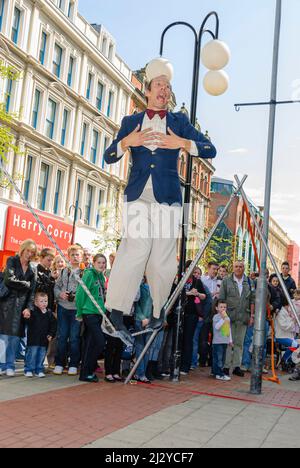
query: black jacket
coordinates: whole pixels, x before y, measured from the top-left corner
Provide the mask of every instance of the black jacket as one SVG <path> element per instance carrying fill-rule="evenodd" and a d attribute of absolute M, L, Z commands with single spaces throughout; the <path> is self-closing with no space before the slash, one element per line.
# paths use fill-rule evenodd
<path fill-rule="evenodd" d="M 53 311 L 54 309 L 54 302 L 55 304 L 54 294 L 55 280 L 51 275 L 51 271 L 44 268 L 42 265 L 38 264 L 37 267 L 37 275 L 36 292 L 42 292 L 47 294 L 48 296 L 48 305 L 49 309 Z"/>
<path fill-rule="evenodd" d="M 29 309 L 33 307 L 36 278 L 33 268 L 30 265 L 24 275 L 19 256 L 8 258 L 8 260 L 4 274 L 4 282 L 9 290 L 8 296 L 0 300 L 0 334 L 11 336 L 23 337 L 25 334 L 24 320 L 23 319 L 22 313 L 25 309 Z"/>
<path fill-rule="evenodd" d="M 47 338 L 48 336 L 55 337 L 57 329 L 57 322 L 51 310 L 47 309 L 47 313 L 43 313 L 38 307 L 34 306 L 34 307 L 31 311 L 31 318 L 26 320 L 26 324 L 28 324 L 27 333 L 27 346 L 31 346 L 48 347 L 49 342 Z"/>
<path fill-rule="evenodd" d="M 289 275 L 287 279 L 284 279 L 282 275 L 281 275 L 285 284 L 292 299 L 293 299 L 294 295 L 294 291 L 297 289 L 296 284 L 293 278 Z"/>
<path fill-rule="evenodd" d="M 202 279 L 197 279 L 193 277 L 191 285 L 190 283 L 186 283 L 184 290 L 185 303 L 185 307 L 184 309 L 185 315 L 203 315 L 199 313 L 199 307 L 197 307 L 195 303 L 195 296 L 187 296 L 186 293 L 192 289 L 196 289 L 199 293 L 207 295 L 206 294 L 206 290 L 205 292 L 204 286 L 201 280 Z M 202 305 L 203 301 L 200 307 L 202 309 L 203 309 Z"/>
<path fill-rule="evenodd" d="M 269 300 L 270 304 L 273 308 L 273 313 L 274 313 L 282 308 L 283 304 L 283 300 L 284 296 L 282 291 L 280 287 L 275 287 L 271 285 L 268 285 L 269 295 Z"/>

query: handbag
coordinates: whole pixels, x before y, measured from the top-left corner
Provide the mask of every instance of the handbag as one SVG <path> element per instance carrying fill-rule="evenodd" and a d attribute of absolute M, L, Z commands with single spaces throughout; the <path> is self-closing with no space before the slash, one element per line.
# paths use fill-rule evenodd
<path fill-rule="evenodd" d="M 204 312 L 202 304 L 200 298 L 196 297 L 194 303 L 195 309 L 197 314 L 199 318 L 204 318 Z"/>
<path fill-rule="evenodd" d="M 6 298 L 9 294 L 9 290 L 5 284 L 4 281 L 4 273 L 1 272 L 0 275 L 0 300 Z"/>

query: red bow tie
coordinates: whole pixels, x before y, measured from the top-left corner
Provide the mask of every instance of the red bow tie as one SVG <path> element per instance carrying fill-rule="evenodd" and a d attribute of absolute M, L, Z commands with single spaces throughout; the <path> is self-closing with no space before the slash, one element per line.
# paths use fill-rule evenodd
<path fill-rule="evenodd" d="M 149 109 L 146 110 L 147 115 L 151 121 L 154 117 L 154 116 L 158 114 L 159 115 L 161 119 L 163 119 L 165 118 L 167 114 L 167 110 L 156 111 Z"/>

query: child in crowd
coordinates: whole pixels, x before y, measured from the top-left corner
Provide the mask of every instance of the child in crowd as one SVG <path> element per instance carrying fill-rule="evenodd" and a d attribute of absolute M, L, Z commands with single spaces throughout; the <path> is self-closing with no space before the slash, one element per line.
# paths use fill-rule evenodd
<path fill-rule="evenodd" d="M 149 323 L 152 315 L 153 304 L 150 292 L 149 286 L 146 281 L 145 277 L 140 287 L 140 298 L 135 307 L 135 332 L 139 332 L 144 331 L 146 327 Z M 148 350 L 136 371 L 135 378 L 137 381 L 150 384 L 152 382 L 146 377 L 147 368 L 149 361 L 150 350 Z M 136 355 L 137 360 L 142 352 L 150 336 L 146 334 L 141 334 L 143 335 L 138 335 L 135 339 Z"/>
<path fill-rule="evenodd" d="M 83 347 L 80 380 L 85 382 L 98 383 L 99 380 L 95 372 L 97 365 L 97 360 L 103 352 L 105 345 L 105 338 L 101 327 L 102 321 L 102 315 L 81 286 L 79 285 L 76 294 L 77 320 L 81 320 L 84 322 L 85 330 L 83 337 Z M 85 270 L 82 280 L 101 309 L 105 312 L 105 279 L 104 274 L 106 263 L 106 259 L 103 255 L 99 254 L 93 258 L 93 267 Z"/>
<path fill-rule="evenodd" d="M 227 349 L 227 345 L 233 346 L 231 330 L 231 324 L 230 319 L 227 314 L 227 303 L 222 300 L 218 300 L 216 304 L 216 313 L 213 319 L 213 367 L 212 372 L 216 379 L 222 381 L 226 382 L 231 380 L 231 378 L 225 375 L 224 371 L 223 371 L 225 364 Z"/>
<path fill-rule="evenodd" d="M 32 378 L 34 374 L 41 378 L 45 378 L 44 363 L 48 345 L 56 335 L 56 320 L 52 312 L 48 307 L 48 297 L 46 293 L 40 292 L 35 293 L 34 308 L 30 311 L 24 311 L 23 315 L 26 320 L 28 325 L 27 332 L 27 345 L 25 359 L 25 365 L 24 372 L 26 377 Z"/>
<path fill-rule="evenodd" d="M 61 255 L 57 255 L 54 259 L 51 267 L 51 271 L 52 277 L 56 280 L 58 280 L 59 276 L 66 266 L 66 265 L 65 261 Z"/>

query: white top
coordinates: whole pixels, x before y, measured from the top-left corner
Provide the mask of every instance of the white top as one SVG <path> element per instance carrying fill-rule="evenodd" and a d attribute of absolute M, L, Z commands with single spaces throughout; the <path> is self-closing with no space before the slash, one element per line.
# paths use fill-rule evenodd
<path fill-rule="evenodd" d="M 244 275 L 241 279 L 237 278 L 234 274 L 233 278 L 236 283 L 237 283 L 240 295 L 241 297 L 242 295 L 243 289 Z"/>
<path fill-rule="evenodd" d="M 275 318 L 275 334 L 277 339 L 286 339 L 288 338 L 294 340 L 296 332 L 295 325 L 295 320 L 293 320 L 287 309 L 283 306 L 282 308 Z"/>
<path fill-rule="evenodd" d="M 219 293 L 220 283 L 219 279 L 217 277 L 213 278 L 207 275 L 201 277 L 203 283 L 209 290 L 213 297 L 218 293 Z"/>

